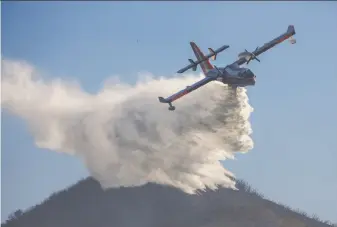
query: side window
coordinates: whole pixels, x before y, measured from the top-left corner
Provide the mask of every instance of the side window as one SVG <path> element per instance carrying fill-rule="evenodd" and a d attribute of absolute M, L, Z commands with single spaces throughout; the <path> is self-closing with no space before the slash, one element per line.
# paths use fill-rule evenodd
<path fill-rule="evenodd" d="M 230 68 L 227 69 L 227 70 L 229 74 L 233 75 L 234 71 Z"/>

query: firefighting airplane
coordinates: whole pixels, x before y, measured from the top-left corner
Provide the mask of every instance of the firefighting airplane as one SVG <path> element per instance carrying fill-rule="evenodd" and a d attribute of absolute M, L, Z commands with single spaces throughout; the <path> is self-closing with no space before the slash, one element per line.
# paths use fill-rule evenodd
<path fill-rule="evenodd" d="M 208 48 L 210 52 L 206 57 L 194 42 L 190 42 L 190 44 L 198 61 L 193 61 L 192 59 L 188 59 L 191 64 L 179 70 L 177 73 L 182 73 L 192 68 L 195 72 L 199 63 L 205 76 L 205 78 L 166 98 L 158 97 L 160 102 L 169 104 L 169 110 L 173 111 L 175 108 L 172 104 L 172 102 L 208 83 L 216 80 L 228 85 L 228 87 L 234 90 L 235 94 L 237 87 L 253 86 L 255 85 L 256 77 L 251 70 L 240 66 L 246 63 L 248 65 L 251 60 L 255 60 L 260 61 L 257 56 L 289 38 L 291 44 L 295 44 L 296 40 L 292 36 L 296 34 L 293 25 L 289 25 L 287 31 L 278 37 L 260 47 L 257 47 L 252 53 L 246 50 L 238 55 L 239 59 L 223 68 L 219 67 L 219 68 L 209 62 L 209 58 L 216 60 L 217 54 L 230 47 L 227 44 L 214 51 L 212 48 Z"/>

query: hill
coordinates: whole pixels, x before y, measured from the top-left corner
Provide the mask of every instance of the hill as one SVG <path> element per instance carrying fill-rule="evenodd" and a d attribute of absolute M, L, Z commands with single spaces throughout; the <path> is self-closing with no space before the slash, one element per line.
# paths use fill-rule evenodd
<path fill-rule="evenodd" d="M 239 191 L 224 188 L 214 191 L 208 190 L 197 195 L 188 195 L 177 189 L 155 184 L 148 184 L 140 187 L 111 189 L 103 191 L 98 183 L 93 178 L 88 178 L 79 182 L 75 185 L 61 192 L 54 194 L 42 203 L 24 212 L 18 211 L 13 214 L 6 223 L 1 224 L 5 227 L 130 227 L 220 227 L 323 227 L 334 226 L 328 223 L 320 221 L 317 217 L 309 217 L 302 213 L 295 212 L 288 208 L 265 199 L 253 190 L 243 181 L 238 182 Z"/>

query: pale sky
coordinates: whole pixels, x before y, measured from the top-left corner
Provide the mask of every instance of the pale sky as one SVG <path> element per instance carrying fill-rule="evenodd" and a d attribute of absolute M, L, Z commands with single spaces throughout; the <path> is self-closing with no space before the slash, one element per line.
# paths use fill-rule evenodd
<path fill-rule="evenodd" d="M 245 49 L 252 50 L 286 31 L 288 25 L 294 24 L 296 32 L 296 46 L 285 42 L 260 56 L 261 63 L 253 62 L 248 65 L 257 76 L 256 86 L 248 88 L 250 102 L 254 109 L 251 119 L 255 147 L 249 153 L 237 156 L 237 161 L 225 161 L 224 165 L 236 174 L 239 178 L 244 179 L 268 198 L 311 214 L 316 213 L 320 218 L 337 222 L 337 104 L 337 66 L 335 62 L 337 50 L 337 2 L 271 2 L 267 3 L 241 2 L 237 3 L 221 2 L 104 2 L 99 3 L 81 2 L 37 2 L 33 3 L 15 2 L 2 2 L 2 56 L 13 60 L 25 60 L 53 77 L 74 78 L 89 92 L 96 92 L 108 76 L 119 74 L 125 82 L 134 83 L 138 72 L 146 71 L 158 75 L 171 75 L 188 63 L 187 59 L 194 57 L 188 42 L 195 41 L 205 52 L 209 46 L 215 49 L 223 45 L 230 45 L 229 49 L 218 55 L 217 66 L 223 66 L 237 59 L 237 54 Z M 20 208 L 25 209 L 45 199 L 51 194 L 72 184 L 89 175 L 84 166 L 76 157 L 36 148 L 24 121 L 3 111 L 2 116 L 2 177 L 2 222 L 13 211 Z M 27 191 L 33 192 L 27 197 Z"/>

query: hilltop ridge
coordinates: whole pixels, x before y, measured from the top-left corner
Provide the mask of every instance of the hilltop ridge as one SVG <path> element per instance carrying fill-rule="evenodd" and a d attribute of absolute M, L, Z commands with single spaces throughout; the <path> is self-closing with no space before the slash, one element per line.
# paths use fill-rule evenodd
<path fill-rule="evenodd" d="M 103 227 L 107 226 L 126 227 L 134 226 L 141 227 L 160 227 L 180 226 L 189 227 L 216 227 L 220 226 L 233 227 L 246 227 L 250 226 L 267 227 L 328 227 L 333 225 L 327 222 L 323 222 L 316 217 L 309 217 L 305 214 L 296 212 L 286 207 L 265 199 L 242 180 L 237 183 L 239 191 L 225 188 L 220 188 L 215 191 L 207 190 L 196 195 L 190 195 L 171 187 L 149 183 L 139 187 L 126 188 L 124 187 L 111 189 L 104 191 L 94 179 L 87 178 L 68 188 L 52 195 L 48 199 L 24 212 L 18 211 L 11 216 L 9 220 L 0 226 L 5 227 L 24 227 L 28 226 L 41 227 L 94 227 Z"/>

